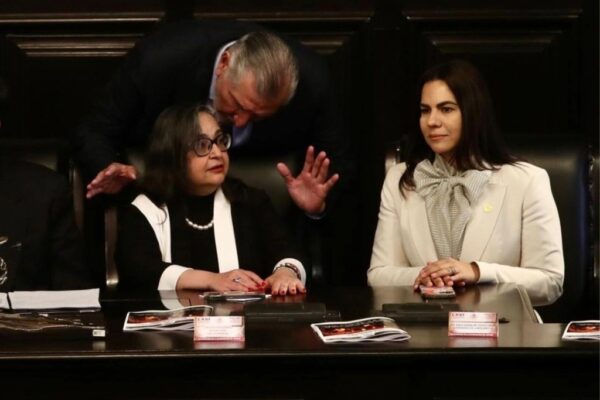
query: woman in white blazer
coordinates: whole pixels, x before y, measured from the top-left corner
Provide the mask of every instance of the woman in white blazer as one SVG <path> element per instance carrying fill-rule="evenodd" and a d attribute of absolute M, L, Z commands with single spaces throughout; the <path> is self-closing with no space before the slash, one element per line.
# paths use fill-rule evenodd
<path fill-rule="evenodd" d="M 479 72 L 470 64 L 463 61 L 454 61 L 431 68 L 421 78 L 420 133 L 411 138 L 407 161 L 390 168 L 382 188 L 379 218 L 367 280 L 371 286 L 395 285 L 430 286 L 463 286 L 468 284 L 514 282 L 525 287 L 535 305 L 550 304 L 561 295 L 564 275 L 564 265 L 559 217 L 545 170 L 518 160 L 509 154 L 498 133 L 487 88 Z"/>

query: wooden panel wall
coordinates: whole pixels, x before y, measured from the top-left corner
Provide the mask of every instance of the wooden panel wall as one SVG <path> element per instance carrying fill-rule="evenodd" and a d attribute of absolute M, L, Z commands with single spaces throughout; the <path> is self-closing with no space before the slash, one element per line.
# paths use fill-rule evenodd
<path fill-rule="evenodd" d="M 348 125 L 348 134 L 359 156 L 359 188 L 360 214 L 350 236 L 334 252 L 334 277 L 337 282 L 364 283 L 376 220 L 386 147 L 416 127 L 416 80 L 425 68 L 441 60 L 458 57 L 473 61 L 486 75 L 497 108 L 500 125 L 507 133 L 544 135 L 556 133 L 567 134 L 586 140 L 598 154 L 598 0 L 492 0 L 483 2 L 428 0 L 373 0 L 271 1 L 251 2 L 238 0 L 224 1 L 102 1 L 78 0 L 64 1 L 22 0 L 18 2 L 0 2 L 0 74 L 6 77 L 13 88 L 13 105 L 6 119 L 4 137 L 65 137 L 88 109 L 124 54 L 141 37 L 156 29 L 160 22 L 189 18 L 208 19 L 220 18 L 250 20 L 298 38 L 324 55 L 329 61 L 334 74 Z"/>

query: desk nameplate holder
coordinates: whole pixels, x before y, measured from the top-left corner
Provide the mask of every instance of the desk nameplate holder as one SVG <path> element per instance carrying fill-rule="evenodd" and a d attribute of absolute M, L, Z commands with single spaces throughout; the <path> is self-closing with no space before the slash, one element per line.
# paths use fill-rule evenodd
<path fill-rule="evenodd" d="M 497 338 L 499 333 L 499 323 L 497 313 L 489 312 L 450 312 L 448 324 L 448 336 L 452 337 L 459 336 Z"/>

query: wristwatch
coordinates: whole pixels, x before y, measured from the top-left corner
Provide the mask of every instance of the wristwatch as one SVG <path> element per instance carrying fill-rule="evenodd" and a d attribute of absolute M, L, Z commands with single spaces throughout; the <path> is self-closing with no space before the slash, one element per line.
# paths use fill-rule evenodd
<path fill-rule="evenodd" d="M 301 278 L 300 270 L 293 264 L 289 263 L 282 263 L 278 265 L 273 269 L 273 273 L 275 273 L 278 269 L 283 268 L 287 268 L 292 270 L 296 275 L 298 279 L 302 279 Z"/>

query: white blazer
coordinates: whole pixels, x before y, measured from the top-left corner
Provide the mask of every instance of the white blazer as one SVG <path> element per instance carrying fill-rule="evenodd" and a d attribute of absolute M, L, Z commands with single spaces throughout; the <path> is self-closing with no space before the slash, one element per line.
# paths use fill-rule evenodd
<path fill-rule="evenodd" d="M 548 176 L 545 170 L 524 162 L 513 165 L 505 165 L 493 172 L 479 200 L 472 205 L 473 213 L 465 232 L 460 260 L 466 262 L 476 262 L 481 270 L 480 283 L 492 283 L 513 282 L 525 287 L 534 305 L 551 304 L 561 295 L 564 276 L 564 263 L 560 224 L 557 209 L 552 195 Z M 399 285 L 412 285 L 422 267 L 429 261 L 437 261 L 437 255 L 429 227 L 424 200 L 415 191 L 405 191 L 405 198 L 400 194 L 399 181 L 406 168 L 403 162 L 391 168 L 386 177 L 382 190 L 379 217 L 368 275 L 368 281 L 370 286 Z"/>

